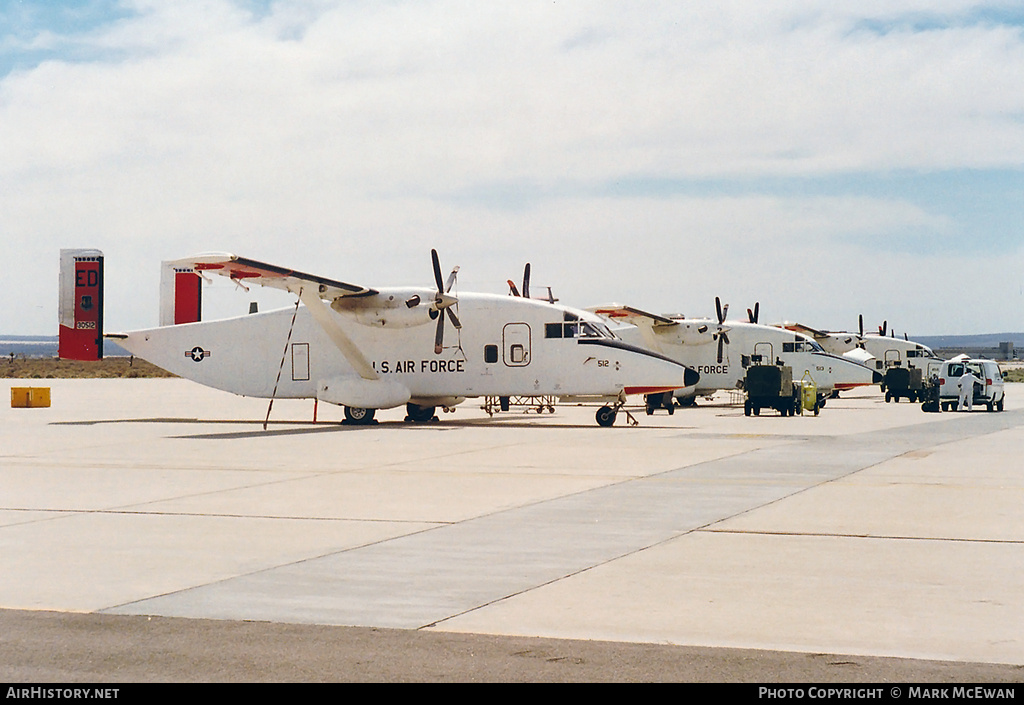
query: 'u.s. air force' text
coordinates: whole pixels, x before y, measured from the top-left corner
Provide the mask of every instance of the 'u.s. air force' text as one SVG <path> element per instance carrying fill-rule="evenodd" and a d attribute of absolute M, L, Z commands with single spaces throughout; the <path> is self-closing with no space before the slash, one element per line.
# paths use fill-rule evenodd
<path fill-rule="evenodd" d="M 452 359 L 448 360 L 438 359 L 425 359 L 418 361 L 411 360 L 383 361 L 373 361 L 373 368 L 375 372 L 386 374 L 439 373 L 459 373 L 464 372 L 464 359 Z"/>

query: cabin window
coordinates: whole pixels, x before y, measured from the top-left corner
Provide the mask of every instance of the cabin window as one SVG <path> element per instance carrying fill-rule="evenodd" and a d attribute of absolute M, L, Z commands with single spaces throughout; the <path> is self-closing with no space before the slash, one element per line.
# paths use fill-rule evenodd
<path fill-rule="evenodd" d="M 562 338 L 562 323 L 549 323 L 545 325 L 545 337 L 550 339 L 555 338 Z"/>
<path fill-rule="evenodd" d="M 493 364 L 498 362 L 498 345 L 484 345 L 484 362 Z"/>

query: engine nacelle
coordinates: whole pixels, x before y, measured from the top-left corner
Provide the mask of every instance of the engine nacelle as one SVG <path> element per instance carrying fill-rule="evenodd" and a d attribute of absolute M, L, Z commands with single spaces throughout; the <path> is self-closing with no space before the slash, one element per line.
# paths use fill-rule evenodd
<path fill-rule="evenodd" d="M 693 320 L 678 320 L 678 325 L 659 329 L 668 339 L 682 345 L 700 345 L 712 343 L 717 340 L 717 334 L 721 331 L 728 331 L 728 327 L 723 327 L 708 320 L 697 319 Z"/>
<path fill-rule="evenodd" d="M 413 289 L 383 289 L 373 296 L 341 297 L 332 302 L 331 308 L 340 313 L 350 315 L 360 324 L 379 328 L 408 328 L 429 323 L 435 320 L 437 313 L 433 306 L 434 293 L 426 289 Z"/>
<path fill-rule="evenodd" d="M 317 398 L 323 401 L 350 407 L 373 409 L 384 409 L 396 407 L 409 402 L 411 394 L 409 389 L 396 381 L 383 379 L 369 380 L 353 376 L 333 377 L 318 382 Z"/>

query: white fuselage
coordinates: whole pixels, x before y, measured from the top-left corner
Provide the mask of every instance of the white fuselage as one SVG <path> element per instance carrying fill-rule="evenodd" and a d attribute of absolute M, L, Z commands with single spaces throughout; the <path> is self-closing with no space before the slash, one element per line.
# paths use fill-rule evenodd
<path fill-rule="evenodd" d="M 741 322 L 725 322 L 729 344 L 722 345 L 722 361 L 718 361 L 718 341 L 710 333 L 720 324 L 710 319 L 679 319 L 676 326 L 630 326 L 615 328 L 615 332 L 626 340 L 647 346 L 696 370 L 701 375 L 695 391 L 699 394 L 708 394 L 717 390 L 736 389 L 744 378 L 752 357 L 758 355 L 764 363 L 782 362 L 792 368 L 794 382 L 809 375 L 820 392 L 825 393 L 878 383 L 881 377 L 862 364 L 826 352 L 808 336 L 771 326 Z"/>
<path fill-rule="evenodd" d="M 942 362 L 929 347 L 911 340 L 889 336 L 874 334 L 861 335 L 849 332 L 820 332 L 813 335 L 814 340 L 820 344 L 825 351 L 837 355 L 845 355 L 860 348 L 875 359 L 865 363 L 882 372 L 894 366 L 916 367 L 927 371 L 929 364 Z"/>
<path fill-rule="evenodd" d="M 446 320 L 441 354 L 434 354 L 436 320 L 426 304 L 436 293 L 428 289 L 382 289 L 372 296 L 341 299 L 325 312 L 368 362 L 373 373 L 359 372 L 326 328 L 303 306 L 229 319 L 162 327 L 128 333 L 118 342 L 132 353 L 178 375 L 212 387 L 251 397 L 320 398 L 348 405 L 385 408 L 409 401 L 421 404 L 453 405 L 466 397 L 520 395 L 590 396 L 610 397 L 692 387 L 696 376 L 681 364 L 629 346 L 612 336 L 599 318 L 587 312 L 521 298 L 483 294 L 460 293 L 455 311 L 463 326 L 458 331 Z M 412 307 L 405 304 L 417 295 L 424 302 Z M 394 390 L 406 390 L 404 398 Z"/>

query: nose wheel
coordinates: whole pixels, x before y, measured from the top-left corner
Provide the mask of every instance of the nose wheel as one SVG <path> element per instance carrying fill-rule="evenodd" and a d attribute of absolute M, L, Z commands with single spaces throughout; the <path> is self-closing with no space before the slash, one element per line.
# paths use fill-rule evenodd
<path fill-rule="evenodd" d="M 605 405 L 598 409 L 595 416 L 598 424 L 603 427 L 611 427 L 615 423 L 618 412 L 624 407 L 624 402 L 619 401 L 614 405 Z M 640 424 L 627 409 L 625 413 L 627 417 L 627 421 L 630 426 L 636 426 Z"/>

